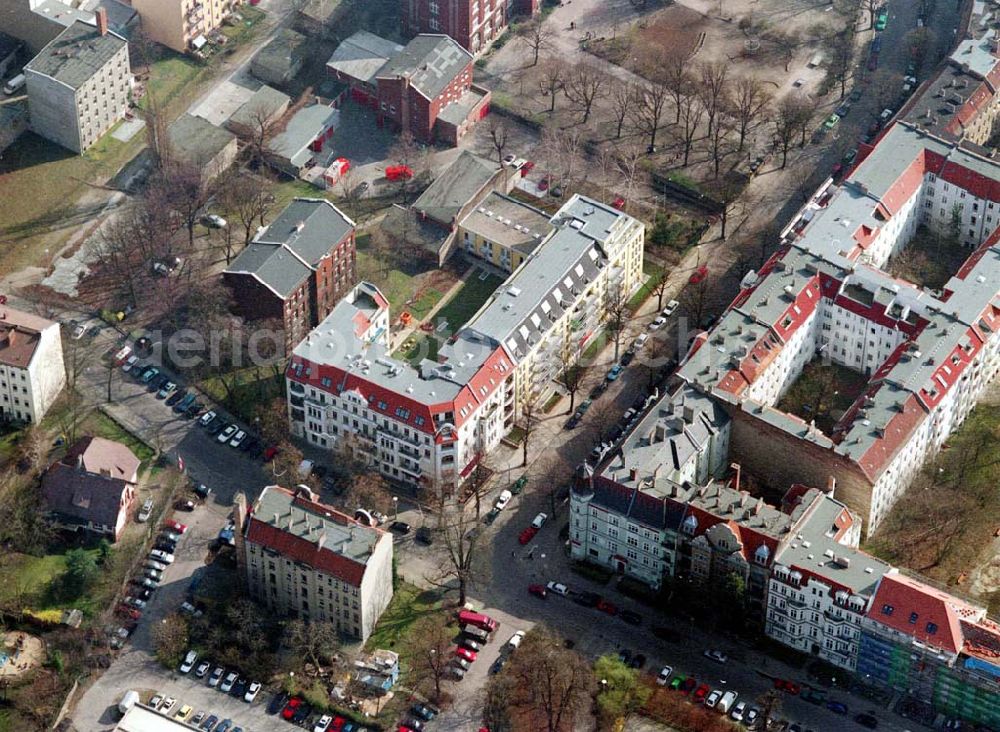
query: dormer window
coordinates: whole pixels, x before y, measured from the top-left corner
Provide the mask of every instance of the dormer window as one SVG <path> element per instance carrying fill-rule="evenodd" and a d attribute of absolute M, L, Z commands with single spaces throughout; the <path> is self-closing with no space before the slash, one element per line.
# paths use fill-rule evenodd
<path fill-rule="evenodd" d="M 684 532 L 692 536 L 697 530 L 698 523 L 696 519 L 693 515 L 688 515 L 685 519 L 682 526 Z"/>
<path fill-rule="evenodd" d="M 910 624 L 916 624 L 918 617 L 918 613 L 914 612 L 911 612 L 909 616 L 908 620 Z"/>
<path fill-rule="evenodd" d="M 935 623 L 929 621 L 926 625 L 926 632 L 930 635 L 936 634 L 938 627 Z"/>
<path fill-rule="evenodd" d="M 884 604 L 881 609 L 882 614 L 887 616 L 891 616 L 893 614 L 894 610 L 893 606 L 888 604 Z"/>
<path fill-rule="evenodd" d="M 757 563 L 761 565 L 766 565 L 769 559 L 770 551 L 766 545 L 762 545 L 755 551 L 754 558 Z"/>

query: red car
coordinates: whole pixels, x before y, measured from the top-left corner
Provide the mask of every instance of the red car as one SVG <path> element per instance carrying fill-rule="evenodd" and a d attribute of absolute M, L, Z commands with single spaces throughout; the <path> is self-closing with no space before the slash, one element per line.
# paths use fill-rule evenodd
<path fill-rule="evenodd" d="M 623 210 L 625 205 L 625 199 L 622 196 L 616 197 L 612 205 L 615 209 Z"/>
<path fill-rule="evenodd" d="M 462 647 L 457 647 L 455 650 L 455 655 L 471 663 L 475 661 L 478 655 L 474 652 Z"/>
<path fill-rule="evenodd" d="M 798 695 L 801 690 L 801 686 L 794 682 L 778 678 L 774 679 L 774 687 L 779 690 L 783 691 L 792 695 Z"/>
<path fill-rule="evenodd" d="M 174 520 L 168 520 L 164 522 L 164 528 L 168 529 L 179 534 L 184 534 L 187 529 L 186 525 Z"/>
<path fill-rule="evenodd" d="M 528 586 L 528 593 L 543 599 L 547 598 L 547 593 L 546 589 L 543 585 L 537 584 L 532 584 Z"/>
<path fill-rule="evenodd" d="M 286 704 L 281 713 L 282 718 L 286 720 L 291 720 L 299 708 L 303 705 L 303 700 L 298 697 L 292 697 Z"/>
<path fill-rule="evenodd" d="M 596 607 L 597 609 L 610 615 L 614 616 L 618 614 L 618 608 L 613 603 L 603 598 L 598 601 Z"/>
<path fill-rule="evenodd" d="M 329 728 L 328 732 L 341 732 L 346 722 L 345 718 L 340 716 L 336 716 L 333 720 Z"/>
<path fill-rule="evenodd" d="M 700 704 L 704 702 L 705 698 L 711 690 L 710 685 L 703 683 L 693 692 L 692 699 L 693 703 Z"/>
<path fill-rule="evenodd" d="M 522 531 L 519 537 L 519 542 L 521 545 L 525 545 L 529 543 L 534 537 L 537 533 L 538 529 L 532 527 L 528 527 Z"/>
<path fill-rule="evenodd" d="M 531 161 L 527 161 L 522 165 L 520 173 L 522 177 L 526 177 L 535 166 L 535 163 Z"/>
<path fill-rule="evenodd" d="M 697 284 L 704 280 L 708 273 L 707 265 L 702 265 L 696 269 L 689 279 L 690 284 Z"/>
<path fill-rule="evenodd" d="M 697 686 L 697 680 L 693 677 L 689 677 L 683 681 L 679 689 L 680 692 L 685 695 L 689 695 L 693 689 Z"/>

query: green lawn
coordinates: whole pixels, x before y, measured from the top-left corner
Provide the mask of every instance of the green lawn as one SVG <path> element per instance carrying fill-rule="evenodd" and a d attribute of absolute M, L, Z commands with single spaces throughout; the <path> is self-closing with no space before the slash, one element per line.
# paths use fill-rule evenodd
<path fill-rule="evenodd" d="M 186 56 L 164 49 L 163 57 L 153 62 L 150 67 L 150 77 L 147 84 L 147 93 L 140 101 L 138 106 L 142 109 L 147 109 L 151 94 L 162 109 L 183 92 L 187 86 L 209 70 L 210 66 L 205 66 Z"/>
<path fill-rule="evenodd" d="M 85 592 L 83 596 L 73 601 L 59 601 L 54 590 L 54 584 L 66 570 L 66 558 L 64 553 L 56 553 L 38 557 L 18 553 L 10 552 L 0 562 L 0 604 L 10 602 L 20 597 L 25 606 L 35 611 L 59 610 L 67 608 L 78 608 L 90 618 L 101 610 L 103 595 L 97 592 Z M 97 549 L 92 549 L 87 551 L 97 558 Z"/>
<path fill-rule="evenodd" d="M 226 388 L 220 376 L 214 376 L 200 382 L 198 386 L 216 402 L 223 405 L 237 417 L 246 422 L 253 422 L 257 407 L 285 394 L 285 384 L 284 373 L 276 375 L 270 367 L 249 367 L 225 376 L 228 384 L 231 375 L 235 381 L 231 387 L 232 395 Z"/>
<path fill-rule="evenodd" d="M 400 653 L 402 658 L 409 631 L 412 625 L 423 617 L 441 610 L 441 603 L 438 593 L 431 591 L 425 591 L 413 585 L 401 581 L 388 607 L 379 620 L 366 645 L 367 650 L 384 649 L 393 650 Z"/>
<path fill-rule="evenodd" d="M 145 464 L 154 457 L 154 450 L 128 432 L 112 419 L 99 410 L 94 410 L 86 419 L 79 430 L 79 434 L 86 434 L 98 436 L 124 444 Z"/>
<path fill-rule="evenodd" d="M 410 312 L 413 317 L 418 320 L 423 320 L 427 315 L 437 304 L 443 296 L 443 293 L 433 288 L 429 288 L 421 291 L 417 298 L 416 298 L 406 306 L 406 310 Z"/>
<path fill-rule="evenodd" d="M 408 361 L 415 365 L 419 364 L 424 359 L 436 360 L 440 344 L 439 340 L 431 335 L 415 333 L 407 342 L 408 344 L 412 338 L 412 345 L 408 346 L 405 343 L 391 355 L 395 358 Z"/>
<path fill-rule="evenodd" d="M 483 305 L 503 282 L 500 277 L 490 274 L 485 279 L 481 278 L 482 272 L 477 269 L 469 276 L 461 287 L 452 297 L 435 315 L 433 319 L 436 327 L 444 319 L 447 323 L 446 332 L 450 334 L 466 323 Z"/>

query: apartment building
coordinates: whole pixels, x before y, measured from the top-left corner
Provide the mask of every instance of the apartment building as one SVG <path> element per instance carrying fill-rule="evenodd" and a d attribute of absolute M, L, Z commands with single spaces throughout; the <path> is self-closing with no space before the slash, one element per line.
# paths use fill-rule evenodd
<path fill-rule="evenodd" d="M 295 198 L 267 228 L 259 231 L 250 245 L 236 257 L 223 274 L 224 281 L 231 290 L 240 312 L 246 319 L 279 323 L 284 331 L 284 346 L 287 352 L 331 312 L 336 304 L 356 282 L 355 223 L 326 199 Z"/>
<path fill-rule="evenodd" d="M 880 523 L 927 457 L 935 453 L 953 429 L 960 425 L 1000 365 L 997 309 L 993 306 L 999 267 L 1000 165 L 967 147 L 945 142 L 905 123 L 896 123 L 873 148 L 864 149 L 857 167 L 840 186 L 827 180 L 785 229 L 781 247 L 759 272 L 748 275 L 737 298 L 711 331 L 697 337 L 678 373 L 685 382 L 721 401 L 732 419 L 732 457 L 752 472 L 778 484 L 802 481 L 821 486 L 833 475 L 841 498 L 864 519 L 867 532 Z M 827 435 L 805 420 L 774 407 L 808 362 L 819 356 L 869 377 L 869 386 Z M 970 246 L 970 257 L 939 293 L 888 276 L 881 268 L 904 248 L 920 223 L 940 233 L 953 226 L 953 216 L 961 221 L 961 243 Z"/>
<path fill-rule="evenodd" d="M 76 153 L 83 153 L 123 117 L 128 108 L 132 86 L 128 47 L 125 38 L 108 29 L 106 11 L 100 8 L 96 14 L 96 26 L 77 20 L 42 49 L 24 68 L 31 126 L 36 133 Z"/>
<path fill-rule="evenodd" d="M 405 31 L 411 34 L 424 33 L 441 33 L 450 37 L 471 54 L 477 55 L 489 48 L 493 41 L 507 29 L 511 3 L 507 0 L 401 0 Z"/>
<path fill-rule="evenodd" d="M 552 229 L 548 214 L 497 191 L 492 191 L 480 201 L 458 222 L 457 239 L 463 251 L 469 255 L 483 260 L 509 273 L 516 269 L 546 238 Z"/>
<path fill-rule="evenodd" d="M 220 27 L 225 17 L 241 4 L 243 0 L 132 0 L 132 5 L 139 15 L 142 31 L 152 40 L 180 53 L 198 49 L 206 43 L 210 33 Z"/>
<path fill-rule="evenodd" d="M 249 591 L 253 598 L 282 615 L 332 623 L 342 634 L 365 642 L 391 599 L 393 543 L 390 534 L 361 523 L 332 507 L 318 502 L 316 495 L 302 486 L 292 491 L 273 484 L 264 488 L 248 516 L 238 515 L 241 538 L 237 544 L 242 553 L 242 565 Z"/>
<path fill-rule="evenodd" d="M 482 308 L 439 347 L 435 359 L 426 358 L 416 365 L 392 356 L 388 300 L 372 285 L 360 282 L 294 350 L 287 372 L 291 431 L 315 445 L 332 450 L 347 444 L 391 480 L 451 495 L 468 477 L 477 464 L 515 424 L 527 399 L 539 403 L 552 393 L 561 355 L 582 350 L 599 330 L 610 289 L 617 288 L 628 297 L 640 283 L 644 226 L 616 209 L 576 195 L 551 219 L 552 231 L 546 240 L 518 267 Z"/>
<path fill-rule="evenodd" d="M 32 423 L 40 421 L 62 391 L 66 381 L 59 324 L 41 317 L 13 309 L 0 301 L 0 420 L 7 422 Z"/>

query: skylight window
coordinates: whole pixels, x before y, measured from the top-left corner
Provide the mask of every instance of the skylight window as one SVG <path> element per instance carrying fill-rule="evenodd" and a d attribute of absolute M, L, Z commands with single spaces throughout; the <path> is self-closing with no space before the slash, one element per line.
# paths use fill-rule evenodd
<path fill-rule="evenodd" d="M 893 606 L 888 604 L 884 604 L 881 609 L 882 614 L 889 616 L 893 615 L 894 610 Z"/>

